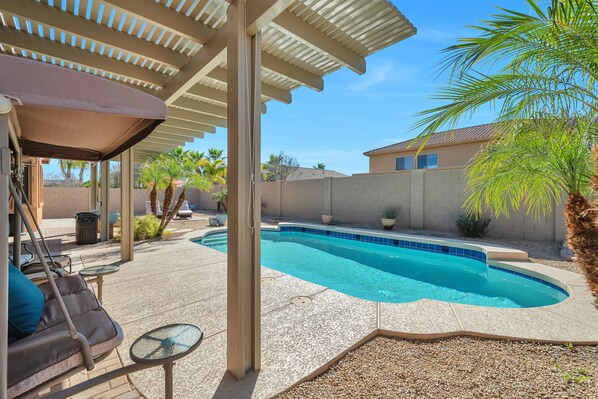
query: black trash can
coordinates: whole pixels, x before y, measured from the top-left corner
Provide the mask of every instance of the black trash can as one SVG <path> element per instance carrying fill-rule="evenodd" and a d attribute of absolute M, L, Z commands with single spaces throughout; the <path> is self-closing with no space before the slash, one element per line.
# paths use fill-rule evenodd
<path fill-rule="evenodd" d="M 98 242 L 98 236 L 97 232 L 99 215 L 95 213 L 89 212 L 81 212 L 76 214 L 76 241 L 78 245 L 87 244 L 94 244 Z"/>

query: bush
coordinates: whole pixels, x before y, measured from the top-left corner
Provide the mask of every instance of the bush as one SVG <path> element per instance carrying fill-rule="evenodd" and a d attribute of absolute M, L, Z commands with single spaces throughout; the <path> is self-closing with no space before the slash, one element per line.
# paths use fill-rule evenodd
<path fill-rule="evenodd" d="M 463 237 L 474 238 L 481 238 L 487 236 L 490 230 L 489 226 L 491 219 L 480 216 L 474 215 L 460 215 L 456 223 L 458 229 L 460 233 Z"/>
<path fill-rule="evenodd" d="M 152 238 L 156 236 L 159 228 L 160 222 L 158 218 L 154 214 L 150 214 L 139 217 L 135 217 L 134 222 L 134 240 L 137 241 Z"/>
<path fill-rule="evenodd" d="M 384 209 L 382 216 L 382 218 L 389 219 L 396 219 L 397 217 L 398 211 L 398 207 L 388 207 Z"/>

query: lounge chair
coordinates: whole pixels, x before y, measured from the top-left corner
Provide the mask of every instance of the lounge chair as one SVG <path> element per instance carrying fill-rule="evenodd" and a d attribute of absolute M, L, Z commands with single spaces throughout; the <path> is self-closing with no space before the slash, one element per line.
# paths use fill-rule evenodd
<path fill-rule="evenodd" d="M 152 210 L 151 209 L 151 203 L 150 201 L 146 201 L 146 214 L 153 214 Z M 161 219 L 162 215 L 161 205 L 159 201 L 157 203 L 157 217 Z"/>
<path fill-rule="evenodd" d="M 192 218 L 193 212 L 189 207 L 188 202 L 189 201 L 185 200 L 182 205 L 177 214 L 178 218 Z"/>
<path fill-rule="evenodd" d="M 33 251 L 28 243 L 22 243 L 22 250 L 19 265 L 22 272 L 27 275 L 31 273 L 36 273 L 43 270 L 40 259 L 34 256 Z M 65 270 L 65 273 L 61 273 L 61 275 L 66 274 L 66 270 L 68 267 L 68 274 L 72 273 L 72 260 L 69 255 L 58 253 L 51 253 L 51 257 L 46 254 L 45 259 L 48 264 L 51 268 L 60 268 Z M 9 260 L 14 263 L 13 255 L 9 255 Z"/>

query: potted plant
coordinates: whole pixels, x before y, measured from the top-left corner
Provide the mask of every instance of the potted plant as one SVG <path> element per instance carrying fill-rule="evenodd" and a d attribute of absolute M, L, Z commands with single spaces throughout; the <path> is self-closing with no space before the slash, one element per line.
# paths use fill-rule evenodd
<path fill-rule="evenodd" d="M 383 212 L 381 220 L 382 226 L 383 224 L 384 229 L 389 230 L 393 229 L 393 228 L 396 223 L 398 208 L 396 207 L 387 207 Z"/>
<path fill-rule="evenodd" d="M 322 214 L 321 216 L 322 218 L 322 222 L 325 224 L 331 224 L 333 219 L 333 217 L 332 215 L 328 215 Z"/>
<path fill-rule="evenodd" d="M 217 201 L 217 211 L 220 212 L 221 210 L 225 213 L 220 213 L 216 215 L 217 223 L 221 226 L 225 226 L 226 224 L 227 217 L 226 213 L 227 209 L 226 204 L 228 195 L 227 188 L 219 191 L 212 194 L 212 198 Z"/>

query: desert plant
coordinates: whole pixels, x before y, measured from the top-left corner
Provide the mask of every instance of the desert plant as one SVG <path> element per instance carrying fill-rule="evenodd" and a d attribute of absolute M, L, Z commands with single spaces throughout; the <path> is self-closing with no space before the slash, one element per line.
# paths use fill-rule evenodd
<path fill-rule="evenodd" d="M 154 214 L 150 214 L 139 217 L 134 217 L 134 240 L 136 241 L 148 239 L 155 237 L 157 235 L 160 224 L 159 220 Z"/>
<path fill-rule="evenodd" d="M 469 214 L 460 215 L 456 222 L 457 227 L 459 232 L 463 237 L 472 238 L 481 238 L 487 236 L 490 230 L 489 227 L 490 222 L 490 218 Z"/>
<path fill-rule="evenodd" d="M 450 71 L 449 84 L 438 92 L 435 98 L 447 103 L 420 113 L 421 118 L 414 127 L 424 127 L 421 137 L 420 146 L 424 145 L 427 138 L 442 127 L 454 127 L 462 118 L 471 116 L 482 106 L 500 104 L 498 121 L 510 122 L 513 127 L 519 122 L 546 115 L 594 118 L 598 112 L 598 77 L 596 66 L 598 62 L 598 0 L 555 0 L 544 2 L 537 0 L 527 0 L 531 12 L 525 13 L 503 9 L 482 26 L 474 27 L 480 35 L 459 40 L 457 44 L 445 49 L 447 55 L 441 65 L 441 71 Z M 570 196 L 566 213 L 569 244 L 582 268 L 594 295 L 598 295 L 598 204 L 592 204 L 583 196 Z M 598 191 L 598 169 L 595 169 L 591 184 L 594 191 Z M 594 146 L 594 156 L 598 160 L 598 146 Z"/>
<path fill-rule="evenodd" d="M 278 155 L 271 154 L 267 162 L 262 165 L 264 180 L 269 181 L 278 181 L 280 180 L 285 181 L 299 168 L 299 164 L 296 158 L 285 154 L 281 151 Z"/>
<path fill-rule="evenodd" d="M 386 208 L 385 208 L 382 214 L 382 218 L 387 219 L 397 219 L 398 209 L 397 207 L 388 207 Z"/>

